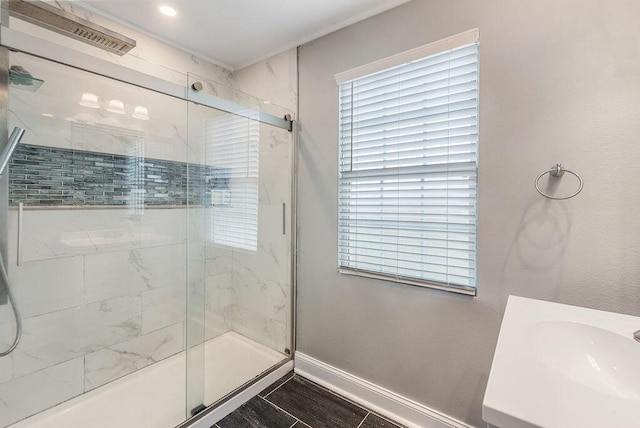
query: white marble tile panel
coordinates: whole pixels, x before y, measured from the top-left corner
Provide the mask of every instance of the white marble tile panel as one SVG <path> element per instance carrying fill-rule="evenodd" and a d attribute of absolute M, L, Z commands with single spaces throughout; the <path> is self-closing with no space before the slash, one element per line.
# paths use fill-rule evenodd
<path fill-rule="evenodd" d="M 235 289 L 233 288 L 232 275 L 230 272 L 212 276 L 208 276 L 205 281 L 205 339 L 207 340 L 230 330 L 231 326 L 230 310 L 235 300 Z"/>
<path fill-rule="evenodd" d="M 234 73 L 234 82 L 237 89 L 271 102 L 271 111 L 268 104 L 264 106 L 265 111 L 274 112 L 277 106 L 282 107 L 291 111 L 296 111 L 297 105 L 297 50 L 293 48 L 265 60 L 239 70 Z"/>
<path fill-rule="evenodd" d="M 6 382 L 13 378 L 13 356 L 14 355 L 10 354 L 4 357 L 0 357 L 0 383 Z M 0 345 L 4 351 L 7 345 L 6 345 L 9 340 L 4 337 L 0 338 Z M 4 329 L 0 328 L 2 331 L 3 336 L 5 333 Z"/>
<path fill-rule="evenodd" d="M 231 324 L 228 319 L 228 316 L 231 310 L 231 305 L 229 307 L 212 311 L 206 310 L 205 313 L 206 322 L 205 335 L 205 340 L 209 340 L 231 331 Z"/>
<path fill-rule="evenodd" d="M 187 284 L 187 303 L 186 326 L 186 343 L 189 348 L 204 341 L 206 330 L 206 303 L 205 276 L 200 277 L 190 278 Z"/>
<path fill-rule="evenodd" d="M 287 347 L 288 337 L 286 324 L 281 322 L 269 319 L 263 315 L 241 307 L 234 307 L 234 316 L 233 331 L 241 334 L 266 346 L 279 352 L 283 352 Z"/>
<path fill-rule="evenodd" d="M 98 301 L 107 298 L 121 296 L 140 292 L 152 289 L 185 284 L 185 245 L 179 244 L 146 248 L 85 256 L 85 300 L 90 301 Z"/>
<path fill-rule="evenodd" d="M 0 383 L 0 426 L 6 426 L 81 394 L 83 390 L 83 358 L 80 357 L 4 383 Z"/>
<path fill-rule="evenodd" d="M 141 329 L 141 300 L 139 295 L 113 299 L 52 313 L 23 320 L 23 334 L 21 342 L 13 354 L 13 364 L 14 378 L 43 369 L 138 335 Z"/>
<path fill-rule="evenodd" d="M 86 355 L 85 360 L 85 391 L 93 389 L 121 377 L 173 355 L 184 349 L 184 327 L 183 323 L 178 323 L 135 338 Z"/>
<path fill-rule="evenodd" d="M 229 247 L 221 245 L 207 245 L 206 250 L 205 271 L 207 276 L 212 276 L 233 272 L 233 249 Z"/>
<path fill-rule="evenodd" d="M 100 253 L 140 247 L 140 216 L 125 209 L 100 209 L 90 210 L 68 209 L 36 210 L 25 209 L 23 216 L 23 261 L 42 260 L 79 255 Z M 9 217 L 9 263 L 16 263 L 17 231 L 17 210 L 10 210 Z"/>
<path fill-rule="evenodd" d="M 142 335 L 155 330 L 184 321 L 185 317 L 186 300 L 185 285 L 181 285 L 165 287 L 142 292 Z"/>
<path fill-rule="evenodd" d="M 292 154 L 293 134 L 285 129 L 278 128 L 265 124 L 260 124 L 260 142 L 259 146 L 260 150 L 259 155 L 261 174 L 270 169 L 279 168 L 284 173 L 290 176 L 292 167 L 291 162 Z"/>
<path fill-rule="evenodd" d="M 260 199 L 259 201 L 261 205 L 273 204 L 281 208 L 282 201 L 290 205 L 291 195 L 291 179 L 290 170 L 286 164 L 281 166 L 261 167 L 260 173 L 259 194 Z"/>
<path fill-rule="evenodd" d="M 45 145 L 51 147 L 66 149 L 72 149 L 72 143 L 70 135 L 70 122 L 56 118 L 42 116 L 42 113 L 53 114 L 59 113 L 55 108 L 48 108 L 44 112 L 41 105 L 42 101 L 36 93 L 21 91 L 11 90 L 10 108 L 8 118 L 9 130 L 16 126 L 24 128 L 26 131 L 21 142 L 23 144 L 36 145 Z"/>
<path fill-rule="evenodd" d="M 82 308 L 82 315 L 79 338 L 83 352 L 90 352 L 141 334 L 141 318 L 142 304 L 140 295 L 130 295 L 88 304 Z"/>
<path fill-rule="evenodd" d="M 8 266 L 10 285 L 23 318 L 27 318 L 72 307 L 79 306 L 83 301 L 83 274 L 84 270 L 83 257 L 75 257 L 27 262 L 20 266 L 12 264 Z M 0 323 L 13 321 L 13 313 L 9 305 L 0 306 Z"/>
<path fill-rule="evenodd" d="M 287 322 L 290 309 L 290 302 L 291 286 L 270 280 L 257 279 L 252 275 L 248 274 L 248 276 L 245 271 L 234 275 L 234 299 L 233 303 L 244 308 L 265 316 L 270 319 L 282 322 Z"/>
<path fill-rule="evenodd" d="M 146 209 L 140 218 L 141 224 L 141 229 L 139 239 L 141 247 L 152 247 L 173 244 L 181 244 L 186 242 L 186 230 L 187 208 L 181 208 L 165 209 L 161 208 L 156 208 L 152 209 Z"/>
<path fill-rule="evenodd" d="M 249 281 L 248 278 L 253 277 L 256 281 L 261 280 L 263 281 L 270 280 L 286 284 L 291 282 L 291 254 L 289 244 L 278 244 L 265 241 L 260 241 L 258 245 L 257 251 L 238 250 L 234 250 L 233 263 L 233 271 L 234 275 L 241 275 L 243 281 Z"/>

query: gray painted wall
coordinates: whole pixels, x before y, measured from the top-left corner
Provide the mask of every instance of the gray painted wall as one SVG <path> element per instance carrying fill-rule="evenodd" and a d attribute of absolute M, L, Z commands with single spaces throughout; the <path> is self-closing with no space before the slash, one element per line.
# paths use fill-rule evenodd
<path fill-rule="evenodd" d="M 640 2 L 633 0 L 510 1 L 506 0 L 417 0 L 302 46 L 299 51 L 300 92 L 298 350 L 475 426 L 481 426 L 481 404 L 507 295 L 513 294 L 636 315 L 640 315 L 640 167 L 640 25 Z M 336 272 L 337 146 L 337 86 L 332 74 L 476 27 L 481 38 L 478 294 L 476 298 L 387 282 L 340 275 Z M 533 188 L 534 177 L 557 162 L 580 173 L 585 181 L 584 191 L 571 201 L 545 201 Z M 577 185 L 567 175 L 557 192 L 569 192 Z"/>

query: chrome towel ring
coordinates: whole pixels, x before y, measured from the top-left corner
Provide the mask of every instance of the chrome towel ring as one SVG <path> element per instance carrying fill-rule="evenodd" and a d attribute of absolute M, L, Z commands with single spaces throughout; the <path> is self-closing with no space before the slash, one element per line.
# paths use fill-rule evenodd
<path fill-rule="evenodd" d="M 549 170 L 545 171 L 538 176 L 535 181 L 535 189 L 543 196 L 550 199 L 555 200 L 564 200 L 572 198 L 577 195 L 582 191 L 584 185 L 583 180 L 580 175 L 570 170 L 563 168 L 561 164 L 557 164 Z M 540 190 L 539 183 L 540 179 L 546 174 L 548 174 L 552 177 L 559 178 L 563 176 L 565 172 L 569 173 L 573 175 L 578 179 L 579 183 L 579 187 L 576 192 L 568 196 L 564 197 L 555 197 L 547 194 Z"/>

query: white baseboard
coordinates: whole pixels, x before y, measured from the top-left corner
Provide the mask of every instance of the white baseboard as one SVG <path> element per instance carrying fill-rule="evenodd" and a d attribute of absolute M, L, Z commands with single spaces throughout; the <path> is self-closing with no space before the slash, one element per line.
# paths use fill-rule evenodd
<path fill-rule="evenodd" d="M 471 428 L 471 426 L 395 393 L 299 352 L 295 352 L 295 373 L 321 385 L 354 402 L 372 410 L 377 413 L 400 423 L 410 428 Z"/>
<path fill-rule="evenodd" d="M 263 378 L 250 387 L 238 394 L 198 420 L 189 425 L 189 428 L 209 428 L 266 388 L 279 379 L 291 371 L 294 367 L 293 360 L 288 362 Z"/>

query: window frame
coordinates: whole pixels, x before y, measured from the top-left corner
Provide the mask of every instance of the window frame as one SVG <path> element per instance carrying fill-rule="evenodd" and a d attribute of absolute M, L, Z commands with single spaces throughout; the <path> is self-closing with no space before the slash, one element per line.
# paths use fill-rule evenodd
<path fill-rule="evenodd" d="M 475 163 L 476 174 L 475 178 L 476 184 L 475 193 L 475 228 L 473 232 L 474 240 L 474 274 L 472 286 L 449 283 L 443 283 L 433 280 L 428 280 L 385 273 L 379 273 L 345 266 L 341 258 L 340 230 L 341 216 L 340 209 L 337 213 L 338 234 L 337 251 L 338 273 L 387 281 L 448 291 L 471 296 L 477 296 L 478 260 L 478 243 L 477 238 L 478 220 L 478 176 L 477 172 L 479 163 L 478 149 L 480 141 L 479 118 L 479 52 L 477 53 L 478 75 L 477 88 L 478 94 L 476 111 L 477 123 L 477 133 Z M 335 77 L 339 91 L 341 84 L 383 71 L 434 55 L 472 44 L 479 44 L 479 32 L 477 28 L 431 43 L 367 64 L 336 74 Z M 342 143 L 340 134 L 338 137 L 338 183 L 337 187 L 338 205 L 340 207 L 341 174 L 340 157 Z M 339 104 L 342 97 L 337 96 Z M 340 106 L 338 106 L 338 115 L 340 116 Z"/>

